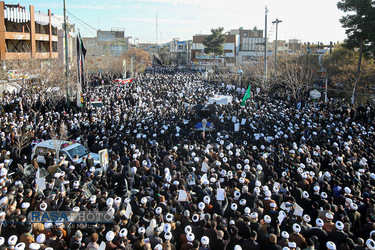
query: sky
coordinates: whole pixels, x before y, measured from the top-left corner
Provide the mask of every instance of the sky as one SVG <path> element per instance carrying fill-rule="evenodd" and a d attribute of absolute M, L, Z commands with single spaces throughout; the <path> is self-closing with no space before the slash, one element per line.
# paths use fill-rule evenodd
<path fill-rule="evenodd" d="M 264 30 L 265 26 L 265 6 L 268 10 L 267 20 L 269 42 L 274 40 L 276 35 L 276 25 L 271 23 L 277 18 L 282 21 L 278 26 L 278 40 L 299 39 L 303 42 L 321 42 L 325 44 L 340 42 L 346 38 L 345 31 L 341 26 L 339 20 L 345 13 L 337 9 L 337 0 L 234 0 L 119 0 L 66 0 L 67 14 L 71 23 L 75 23 L 83 37 L 96 37 L 96 29 L 107 30 L 116 29 L 125 31 L 125 36 L 132 36 L 131 43 L 165 43 L 175 38 L 182 40 L 191 40 L 195 34 L 209 34 L 212 28 L 224 27 L 224 31 L 241 28 L 248 29 L 258 28 Z M 19 4 L 23 6 L 34 5 L 36 11 L 46 12 L 50 8 L 53 14 L 63 15 L 63 0 L 7 0 L 6 4 Z M 158 28 L 156 33 L 156 19 Z"/>

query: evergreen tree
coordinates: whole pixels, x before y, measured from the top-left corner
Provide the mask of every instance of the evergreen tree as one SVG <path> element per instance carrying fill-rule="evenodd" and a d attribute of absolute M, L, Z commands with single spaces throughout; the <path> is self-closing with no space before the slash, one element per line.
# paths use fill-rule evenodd
<path fill-rule="evenodd" d="M 211 29 L 212 34 L 204 38 L 203 45 L 205 46 L 204 53 L 209 54 L 209 53 L 213 53 L 214 59 L 214 65 L 216 65 L 216 57 L 217 55 L 221 55 L 224 53 L 224 49 L 223 44 L 225 43 L 226 39 L 224 34 L 222 33 L 224 29 L 223 27 L 220 27 L 216 29 Z"/>
<path fill-rule="evenodd" d="M 346 38 L 344 46 L 349 49 L 358 49 L 359 56 L 358 60 L 356 78 L 354 86 L 353 93 L 352 102 L 354 103 L 355 92 L 356 90 L 360 75 L 361 66 L 362 60 L 362 54 L 366 57 L 374 56 L 375 48 L 375 4 L 373 0 L 340 0 L 337 4 L 338 9 L 343 10 L 341 11 L 352 13 L 345 16 L 340 19 L 341 24 L 342 22 L 342 27 L 346 29 L 347 39 Z"/>

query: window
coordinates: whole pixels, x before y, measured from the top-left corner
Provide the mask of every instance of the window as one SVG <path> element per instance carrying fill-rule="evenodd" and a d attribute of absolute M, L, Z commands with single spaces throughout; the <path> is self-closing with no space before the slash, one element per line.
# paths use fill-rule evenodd
<path fill-rule="evenodd" d="M 86 155 L 90 153 L 90 151 L 83 146 L 79 144 L 78 146 L 73 148 L 69 150 L 68 151 L 69 154 L 73 159 L 74 155 L 78 155 L 79 157 L 80 158 L 81 158 Z"/>
<path fill-rule="evenodd" d="M 35 154 L 38 155 L 43 156 L 47 154 L 48 150 L 47 148 L 43 147 L 38 147 L 37 149 L 36 147 Z"/>

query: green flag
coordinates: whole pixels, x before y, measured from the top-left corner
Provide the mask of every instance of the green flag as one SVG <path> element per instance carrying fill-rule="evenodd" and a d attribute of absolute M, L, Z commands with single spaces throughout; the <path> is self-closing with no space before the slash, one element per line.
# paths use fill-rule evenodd
<path fill-rule="evenodd" d="M 241 106 L 245 106 L 245 101 L 251 97 L 250 85 L 249 85 L 247 90 L 245 94 L 241 103 Z"/>

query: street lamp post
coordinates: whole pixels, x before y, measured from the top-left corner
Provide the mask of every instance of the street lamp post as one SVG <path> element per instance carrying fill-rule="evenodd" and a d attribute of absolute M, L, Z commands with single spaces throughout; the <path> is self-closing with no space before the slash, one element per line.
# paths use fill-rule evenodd
<path fill-rule="evenodd" d="M 265 8 L 265 40 L 264 44 L 265 48 L 264 55 L 264 85 L 267 92 L 267 74 L 267 20 L 268 10 L 266 6 Z"/>
<path fill-rule="evenodd" d="M 278 29 L 278 25 L 281 21 L 282 23 L 282 20 L 277 19 L 271 23 L 275 24 L 276 22 L 276 34 L 275 49 L 275 63 L 274 61 L 275 69 L 275 73 L 274 71 L 275 77 L 275 81 L 276 79 L 276 74 L 277 58 L 277 41 Z"/>

